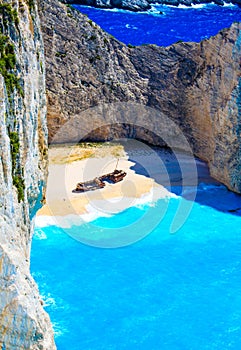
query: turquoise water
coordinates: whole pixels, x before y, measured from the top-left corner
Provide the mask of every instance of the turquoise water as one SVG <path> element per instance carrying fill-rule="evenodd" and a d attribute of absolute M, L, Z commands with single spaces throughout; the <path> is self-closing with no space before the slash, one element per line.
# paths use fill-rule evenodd
<path fill-rule="evenodd" d="M 31 269 L 45 303 L 45 307 L 53 322 L 58 350 L 241 350 L 241 197 L 233 194 L 224 187 L 212 182 L 199 184 L 195 203 L 176 197 L 134 207 L 114 216 L 99 218 L 92 222 L 62 230 L 59 226 L 36 228 L 32 246 L 31 261 Z M 104 11 L 91 9 L 92 13 L 102 14 L 102 24 L 114 28 L 113 35 L 120 34 L 120 40 L 134 44 L 153 42 L 167 45 L 177 40 L 197 40 L 213 34 L 228 22 L 241 19 L 240 8 L 220 8 L 213 17 L 207 12 L 166 8 L 164 16 Z M 125 247 L 113 249 L 102 249 L 83 244 L 71 237 L 85 236 L 91 243 L 98 235 L 110 237 L 112 232 L 118 235 L 117 228 L 122 228 L 125 234 L 135 239 L 137 231 L 149 233 L 144 239 Z M 172 233 L 173 222 L 178 226 L 177 220 L 185 222 L 177 232 Z M 180 187 L 172 186 L 171 190 L 177 194 L 181 194 Z M 173 162 L 166 164 L 168 171 L 172 172 Z M 156 181 L 160 183 L 161 175 L 155 173 Z M 164 20 L 162 25 L 150 22 Z M 188 199 L 190 189 L 186 188 L 185 192 Z M 140 170 L 137 163 L 133 170 Z M 179 211 L 181 202 L 183 211 Z"/>
<path fill-rule="evenodd" d="M 123 248 L 115 249 L 102 249 L 84 245 L 70 237 L 71 229 L 62 230 L 55 226 L 36 229 L 32 250 L 32 271 L 46 303 L 46 309 L 50 315 L 56 331 L 56 342 L 59 350 L 102 349 L 141 349 L 166 350 L 241 349 L 241 217 L 217 210 L 194 202 L 191 213 L 182 228 L 174 234 L 170 234 L 170 227 L 180 202 L 185 200 L 179 197 L 169 199 L 167 212 L 154 231 L 141 241 Z M 129 223 L 129 235 L 133 233 L 131 228 L 133 222 L 137 222 L 150 211 L 156 215 L 155 219 L 158 223 L 158 212 L 162 213 L 164 200 L 159 200 L 154 207 L 147 205 L 132 208 L 112 217 L 106 218 L 99 218 L 90 224 L 88 233 L 91 237 L 97 226 L 103 230 L 107 227 L 125 226 Z M 207 196 L 214 196 L 224 188 L 202 186 L 200 190 Z M 82 228 L 72 227 L 75 231 L 85 229 L 85 224 Z"/>

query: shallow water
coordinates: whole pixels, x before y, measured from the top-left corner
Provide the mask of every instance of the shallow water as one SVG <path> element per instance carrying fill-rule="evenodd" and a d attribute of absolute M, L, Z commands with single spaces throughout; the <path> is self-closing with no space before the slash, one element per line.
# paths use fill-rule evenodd
<path fill-rule="evenodd" d="M 236 195 L 211 178 L 204 163 L 196 159 L 198 187 L 194 185 L 190 156 L 176 153 L 175 157 L 170 151 L 154 148 L 168 171 L 170 178 L 170 197 L 153 202 L 150 196 L 145 197 L 136 205 L 116 215 L 111 214 L 90 219 L 78 224 L 70 219 L 64 230 L 55 225 L 36 228 L 32 246 L 31 267 L 33 275 L 38 284 L 55 329 L 58 350 L 68 350 L 71 346 L 71 350 L 88 349 L 155 349 L 173 350 L 188 349 L 202 350 L 207 349 L 240 349 L 241 323 L 241 196 Z M 132 141 L 126 147 L 133 163 L 132 168 L 139 174 L 151 168 L 157 182 L 161 181 L 163 174 L 156 171 L 158 167 L 150 167 L 147 148 L 131 150 Z M 182 188 L 176 181 L 182 168 L 188 179 L 187 186 Z M 176 195 L 180 193 L 188 199 L 197 194 L 195 203 Z M 110 249 L 96 248 L 104 247 L 124 246 L 120 248 Z"/>
<path fill-rule="evenodd" d="M 121 41 L 127 44 L 138 45 L 149 43 L 156 44 L 162 46 L 167 46 L 180 40 L 198 42 L 203 39 L 208 38 L 213 35 L 217 34 L 219 30 L 229 26 L 235 21 L 241 21 L 241 9 L 236 6 L 228 6 L 222 7 L 215 5 L 200 6 L 197 8 L 180 8 L 164 6 L 156 6 L 151 13 L 134 13 L 126 11 L 108 10 L 104 10 L 83 6 L 75 5 L 81 12 L 87 14 L 89 18 L 97 23 L 106 31 L 114 36 Z M 163 14 L 158 14 L 161 10 Z"/>
<path fill-rule="evenodd" d="M 88 349 L 158 349 L 168 350 L 193 349 L 197 350 L 210 349 L 240 349 L 241 327 L 241 229 L 241 217 L 218 211 L 210 207 L 194 203 L 191 213 L 182 228 L 175 234 L 170 234 L 170 227 L 181 201 L 186 201 L 180 198 L 169 198 L 168 209 L 162 219 L 163 200 L 159 200 L 155 206 L 144 205 L 129 209 L 113 217 L 97 219 L 88 226 L 88 235 L 94 235 L 97 227 L 107 231 L 111 227 L 124 226 L 131 236 L 133 232 L 132 225 L 147 216 L 148 211 L 155 212 L 157 216 L 148 215 L 158 225 L 147 237 L 137 243 L 118 249 L 101 249 L 85 245 L 71 238 L 72 230 L 78 231 L 85 230 L 85 226 L 62 230 L 55 226 L 37 229 L 34 237 L 31 258 L 33 275 L 37 281 L 55 328 L 57 346 L 59 350 L 68 350 L 71 346 L 71 350 Z"/>

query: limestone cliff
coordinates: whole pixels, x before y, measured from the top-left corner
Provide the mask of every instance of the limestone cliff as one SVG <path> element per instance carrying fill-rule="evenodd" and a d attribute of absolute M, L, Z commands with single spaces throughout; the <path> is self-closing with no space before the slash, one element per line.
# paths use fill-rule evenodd
<path fill-rule="evenodd" d="M 40 30 L 39 20 L 35 1 L 17 0 L 0 1 L 0 191 L 1 195 L 0 200 L 0 349 L 12 350 L 31 349 L 55 349 L 51 324 L 48 316 L 43 309 L 37 287 L 30 274 L 29 266 L 30 250 L 32 234 L 32 220 L 43 194 L 47 168 L 47 142 L 46 109 L 43 45 Z"/>
<path fill-rule="evenodd" d="M 54 0 L 45 0 L 40 2 L 40 13 L 45 45 L 48 106 L 48 126 L 50 139 L 62 124 L 82 111 L 101 103 L 134 101 L 159 110 L 179 126 L 187 138 L 196 156 L 208 162 L 212 175 L 233 190 L 241 194 L 241 180 L 240 99 L 241 85 L 240 81 L 241 25 L 236 23 L 230 28 L 223 30 L 214 37 L 199 43 L 178 43 L 166 48 L 149 45 L 134 48 L 128 47 L 110 36 L 85 16 Z M 135 136 L 144 139 L 147 134 L 120 124 L 114 135 L 129 137 Z M 93 139 L 111 139 L 113 136 L 111 127 L 88 136 Z M 151 134 L 145 140 L 155 144 L 159 142 Z M 71 141 L 71 134 L 66 134 L 63 141 Z M 163 128 L 161 120 L 155 127 Z"/>

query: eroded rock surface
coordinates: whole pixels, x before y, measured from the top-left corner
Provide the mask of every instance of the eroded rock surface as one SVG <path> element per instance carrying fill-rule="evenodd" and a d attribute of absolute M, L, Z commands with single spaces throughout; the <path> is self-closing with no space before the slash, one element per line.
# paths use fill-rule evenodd
<path fill-rule="evenodd" d="M 43 308 L 37 287 L 30 274 L 30 249 L 33 230 L 32 219 L 42 199 L 47 170 L 47 141 L 46 108 L 43 46 L 37 9 L 34 1 L 0 1 L 0 149 L 0 291 L 0 348 L 8 350 L 35 349 L 50 350 L 55 349 L 52 327 L 48 316 Z"/>

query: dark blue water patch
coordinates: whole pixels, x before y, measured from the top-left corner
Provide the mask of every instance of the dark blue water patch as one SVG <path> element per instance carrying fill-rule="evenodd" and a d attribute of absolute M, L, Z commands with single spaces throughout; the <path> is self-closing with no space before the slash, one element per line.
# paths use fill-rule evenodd
<path fill-rule="evenodd" d="M 235 21 L 241 21 L 241 9 L 236 6 L 227 6 L 223 7 L 211 4 L 197 8 L 179 8 L 164 6 L 155 6 L 155 13 L 134 13 L 126 11 L 106 10 L 93 8 L 84 6 L 73 5 L 79 10 L 99 25 L 106 31 L 121 41 L 126 44 L 138 45 L 145 44 L 156 44 L 160 46 L 167 46 L 178 41 L 192 41 L 197 42 L 214 35 L 220 30 L 231 25 Z M 162 14 L 158 14 L 161 10 Z"/>

